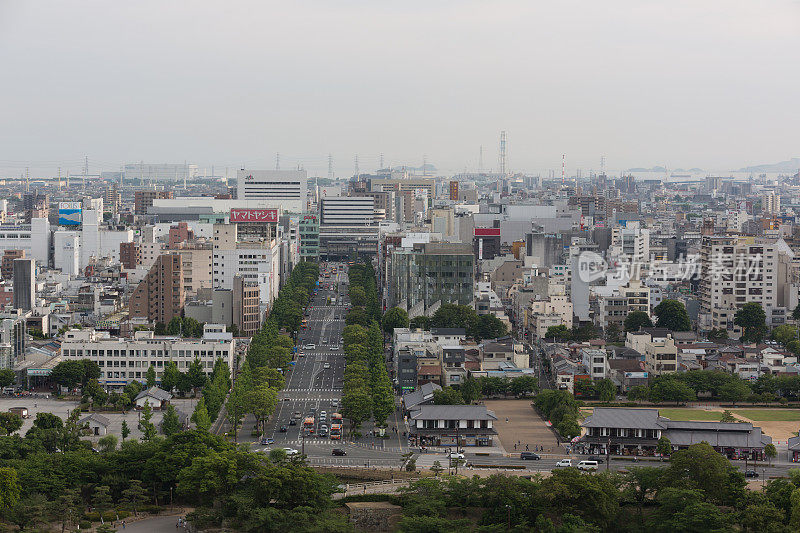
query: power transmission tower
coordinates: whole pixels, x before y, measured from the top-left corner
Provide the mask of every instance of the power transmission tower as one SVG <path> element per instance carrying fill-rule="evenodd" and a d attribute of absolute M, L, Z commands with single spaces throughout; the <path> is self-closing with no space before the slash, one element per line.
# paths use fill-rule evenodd
<path fill-rule="evenodd" d="M 330 153 L 328 156 L 328 179 L 334 180 L 333 160 L 332 156 Z"/>
<path fill-rule="evenodd" d="M 356 177 L 360 176 L 359 175 L 359 164 L 358 155 L 355 155 L 354 162 L 354 172 Z"/>
<path fill-rule="evenodd" d="M 276 170 L 280 170 L 280 154 L 278 153 L 276 153 Z"/>

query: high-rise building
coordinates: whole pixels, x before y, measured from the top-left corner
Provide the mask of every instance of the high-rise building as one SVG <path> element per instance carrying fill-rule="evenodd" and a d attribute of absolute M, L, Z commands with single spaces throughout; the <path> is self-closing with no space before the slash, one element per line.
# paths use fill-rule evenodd
<path fill-rule="evenodd" d="M 766 214 L 773 215 L 777 215 L 781 213 L 781 199 L 779 195 L 774 191 L 769 191 L 764 197 L 762 201 L 762 211 Z"/>
<path fill-rule="evenodd" d="M 134 208 L 134 214 L 139 215 L 143 215 L 147 214 L 148 207 L 152 207 L 154 199 L 170 199 L 174 198 L 173 191 L 165 190 L 155 191 L 157 190 L 141 190 L 135 191 Z"/>
<path fill-rule="evenodd" d="M 122 242 L 120 245 L 120 262 L 124 269 L 135 269 L 140 262 L 141 259 L 140 254 L 140 247 L 139 243 L 133 242 Z"/>
<path fill-rule="evenodd" d="M 459 182 L 455 180 L 449 181 L 449 197 L 451 201 L 458 201 L 459 197 Z"/>
<path fill-rule="evenodd" d="M 317 214 L 307 214 L 302 216 L 299 222 L 300 252 L 301 260 L 307 260 L 316 261 L 319 256 L 319 223 Z"/>
<path fill-rule="evenodd" d="M 369 196 L 350 196 L 348 197 L 326 197 L 321 200 L 319 233 L 320 255 L 332 259 L 338 258 L 343 259 L 368 254 L 373 255 L 377 253 L 378 224 L 375 223 L 375 199 Z"/>
<path fill-rule="evenodd" d="M 13 287 L 14 309 L 30 310 L 35 306 L 36 266 L 35 259 L 25 258 L 15 259 L 13 265 Z"/>
<path fill-rule="evenodd" d="M 306 207 L 307 189 L 307 174 L 305 170 L 247 170 L 243 169 L 238 171 L 237 178 L 237 199 L 242 200 L 257 200 L 256 204 L 261 207 L 281 208 L 285 211 L 299 213 L 304 211 Z"/>
<path fill-rule="evenodd" d="M 701 265 L 699 289 L 700 301 L 701 326 L 707 329 L 722 328 L 735 334 L 740 330 L 734 325 L 735 312 L 747 302 L 758 302 L 765 310 L 768 325 L 779 325 L 785 321 L 787 307 L 791 302 L 790 291 L 791 251 L 783 241 L 772 241 L 750 237 L 722 236 L 703 236 L 700 253 Z"/>
<path fill-rule="evenodd" d="M 165 254 L 158 257 L 148 273 L 135 289 L 130 301 L 130 316 L 135 317 L 145 317 L 152 322 L 167 324 L 176 316 L 180 316 L 184 303 L 182 259 L 180 255 L 174 254 Z"/>
<path fill-rule="evenodd" d="M 17 249 L 6 249 L 3 254 L 2 261 L 2 265 L 0 268 L 0 274 L 4 280 L 10 280 L 13 278 L 14 260 L 24 258 L 25 256 L 25 250 Z"/>
<path fill-rule="evenodd" d="M 25 193 L 23 196 L 23 209 L 25 213 L 25 219 L 29 224 L 32 218 L 47 218 L 49 213 L 49 200 L 48 195 L 37 193 Z"/>
<path fill-rule="evenodd" d="M 404 303 L 408 310 L 422 302 L 426 309 L 437 302 L 467 305 L 472 303 L 474 296 L 474 258 L 472 246 L 468 244 L 454 243 L 415 243 L 412 248 L 401 248 L 393 251 L 391 261 L 388 292 L 389 298 L 389 307 Z"/>
<path fill-rule="evenodd" d="M 260 292 L 258 283 L 247 281 L 241 276 L 234 276 L 232 289 L 214 289 L 212 300 L 212 320 L 216 323 L 236 326 L 238 330 L 238 336 L 245 337 L 252 337 L 260 328 Z"/>

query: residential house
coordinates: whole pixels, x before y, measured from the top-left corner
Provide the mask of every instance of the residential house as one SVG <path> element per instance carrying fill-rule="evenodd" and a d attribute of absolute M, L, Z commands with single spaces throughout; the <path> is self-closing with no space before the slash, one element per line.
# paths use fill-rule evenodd
<path fill-rule="evenodd" d="M 412 446 L 492 446 L 497 433 L 492 424 L 497 420 L 497 416 L 483 405 L 422 405 L 410 413 L 409 420 L 409 434 Z"/>

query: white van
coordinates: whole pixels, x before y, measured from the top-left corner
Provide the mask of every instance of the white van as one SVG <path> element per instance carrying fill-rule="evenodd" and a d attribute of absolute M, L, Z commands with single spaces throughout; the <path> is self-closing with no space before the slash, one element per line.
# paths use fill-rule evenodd
<path fill-rule="evenodd" d="M 588 471 L 597 470 L 599 465 L 597 461 L 591 460 L 583 460 L 578 463 L 577 468 L 583 471 Z"/>
<path fill-rule="evenodd" d="M 556 464 L 555 467 L 559 468 L 564 467 L 570 467 L 572 466 L 571 461 L 571 459 L 561 459 L 563 460 L 559 460 Z"/>

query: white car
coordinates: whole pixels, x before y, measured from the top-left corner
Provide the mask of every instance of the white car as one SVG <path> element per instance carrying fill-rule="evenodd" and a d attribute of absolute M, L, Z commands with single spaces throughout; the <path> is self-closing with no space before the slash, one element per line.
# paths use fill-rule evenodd
<path fill-rule="evenodd" d="M 283 449 L 286 453 L 289 456 L 293 456 L 299 454 L 299 451 L 295 449 L 286 447 L 288 448 L 283 448 Z"/>
<path fill-rule="evenodd" d="M 308 344 L 304 346 L 304 349 L 308 350 L 312 350 L 316 349 L 316 345 L 314 344 Z"/>
<path fill-rule="evenodd" d="M 326 363 L 328 362 L 324 363 L 323 368 L 325 369 L 329 369 L 330 367 L 330 363 Z"/>
<path fill-rule="evenodd" d="M 561 459 L 563 460 L 559 460 L 556 464 L 555 467 L 559 468 L 564 467 L 570 467 L 572 466 L 571 459 Z"/>
<path fill-rule="evenodd" d="M 453 460 L 454 459 L 464 459 L 465 457 L 463 453 L 457 452 L 450 452 L 448 455 L 449 459 Z"/>

